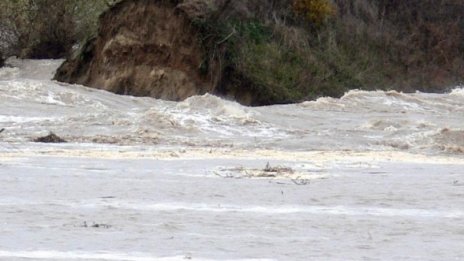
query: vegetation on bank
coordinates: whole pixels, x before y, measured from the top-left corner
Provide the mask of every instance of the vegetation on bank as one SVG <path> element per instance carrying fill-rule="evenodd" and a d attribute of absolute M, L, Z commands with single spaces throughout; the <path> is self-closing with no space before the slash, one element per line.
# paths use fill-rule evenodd
<path fill-rule="evenodd" d="M 112 0 L 94 0 L 90 1 L 86 0 L 2 0 L 0 3 L 0 49 L 7 55 L 13 55 L 25 58 L 62 58 L 68 54 L 72 48 L 74 44 L 83 42 L 97 31 L 98 23 L 98 16 L 116 1 Z"/>
<path fill-rule="evenodd" d="M 464 5 L 456 1 L 415 1 L 359 0 L 355 1 L 301 0 L 269 1 L 270 6 L 262 9 L 271 10 L 261 14 L 258 7 L 247 20 L 237 15 L 214 15 L 201 21 L 207 29 L 204 36 L 212 38 L 208 50 L 218 50 L 217 43 L 224 44 L 225 84 L 221 85 L 224 93 L 249 91 L 253 92 L 255 103 L 260 104 L 284 103 L 312 99 L 322 96 L 340 96 L 349 89 L 394 89 L 402 91 L 443 91 L 462 82 L 464 75 L 464 23 L 459 14 L 464 12 Z M 279 8 L 271 6 L 277 2 L 282 3 Z M 211 56 L 218 56 L 213 52 Z"/>
<path fill-rule="evenodd" d="M 293 102 L 325 96 L 339 96 L 349 89 L 395 89 L 403 91 L 442 91 L 451 86 L 462 83 L 464 76 L 464 20 L 460 18 L 464 10 L 464 5 L 461 1 L 449 0 L 440 1 L 424 0 L 399 1 L 395 0 L 263 0 L 257 1 L 235 0 L 159 0 L 181 5 L 188 1 L 198 5 L 196 11 L 207 8 L 201 15 L 191 16 L 192 23 L 201 36 L 199 40 L 205 49 L 206 57 L 198 69 L 205 74 L 217 72 L 212 66 L 220 66 L 221 78 L 217 87 L 218 93 L 235 95 L 246 94 L 251 97 L 250 103 L 256 105 Z M 0 43 L 15 47 L 8 50 L 2 49 L 5 53 L 34 58 L 55 58 L 68 54 L 75 43 L 82 44 L 96 32 L 98 15 L 115 2 L 108 0 L 5 0 L 0 3 Z"/>

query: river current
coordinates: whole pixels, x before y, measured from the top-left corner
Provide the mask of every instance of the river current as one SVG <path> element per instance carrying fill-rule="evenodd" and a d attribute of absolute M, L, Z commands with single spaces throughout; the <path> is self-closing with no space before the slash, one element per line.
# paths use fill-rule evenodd
<path fill-rule="evenodd" d="M 352 90 L 339 99 L 325 97 L 297 104 L 251 107 L 208 94 L 189 98 L 180 102 L 116 95 L 108 92 L 50 80 L 62 60 L 22 60 L 10 58 L 6 67 L 0 69 L 0 129 L 4 129 L 0 136 L 0 260 L 247 260 L 463 260 L 464 252 L 461 245 L 464 240 L 464 87 L 455 87 L 443 94 L 386 92 Z M 32 141 L 51 132 L 63 138 L 68 143 L 44 144 Z"/>

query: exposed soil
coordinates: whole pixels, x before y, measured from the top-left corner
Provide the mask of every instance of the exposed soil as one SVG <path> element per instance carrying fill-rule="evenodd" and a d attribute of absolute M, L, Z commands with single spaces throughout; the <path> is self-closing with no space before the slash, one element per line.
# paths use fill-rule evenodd
<path fill-rule="evenodd" d="M 100 17 L 99 36 L 82 47 L 81 53 L 73 59 L 69 59 L 59 69 L 55 78 L 60 81 L 82 84 L 87 86 L 104 89 L 116 93 L 137 96 L 147 96 L 170 100 L 182 100 L 190 96 L 214 91 L 218 80 L 214 72 L 205 73 L 200 70 L 204 64 L 204 51 L 200 44 L 198 36 L 186 14 L 175 8 L 175 4 L 170 1 L 154 1 L 142 0 L 140 1 L 124 1 L 116 5 Z"/>

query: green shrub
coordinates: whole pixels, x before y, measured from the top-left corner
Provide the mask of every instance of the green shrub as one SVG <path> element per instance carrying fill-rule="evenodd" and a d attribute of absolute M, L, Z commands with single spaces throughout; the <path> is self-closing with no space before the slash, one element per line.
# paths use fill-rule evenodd
<path fill-rule="evenodd" d="M 304 69 L 304 64 L 300 56 L 292 50 L 287 50 L 275 42 L 262 42 L 258 43 L 250 42 L 239 51 L 239 61 L 237 61 L 237 67 L 241 73 L 254 83 L 253 86 L 263 99 L 275 102 L 281 102 L 301 99 L 303 95 L 299 87 L 301 75 Z"/>

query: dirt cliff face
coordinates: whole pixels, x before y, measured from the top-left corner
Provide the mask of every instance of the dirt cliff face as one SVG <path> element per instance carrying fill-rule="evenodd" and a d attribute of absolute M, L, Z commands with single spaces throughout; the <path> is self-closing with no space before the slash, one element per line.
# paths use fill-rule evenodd
<path fill-rule="evenodd" d="M 205 72 L 201 70 L 204 62 L 204 51 L 201 46 L 197 35 L 185 13 L 175 8 L 173 1 L 137 0 L 139 1 L 124 1 L 116 5 L 101 16 L 98 36 L 83 47 L 79 55 L 65 62 L 59 69 L 55 78 L 60 81 L 82 84 L 88 86 L 103 89 L 120 94 L 139 96 L 148 96 L 170 100 L 181 100 L 193 95 L 214 91 L 217 80 L 214 76 L 214 72 Z"/>
<path fill-rule="evenodd" d="M 75 83 L 106 90 L 119 94 L 146 96 L 177 101 L 195 95 L 200 95 L 208 92 L 227 97 L 247 105 L 269 104 L 245 82 L 228 77 L 230 62 L 226 62 L 227 42 L 236 36 L 234 30 L 227 31 L 225 35 L 220 35 L 215 31 L 205 31 L 201 24 L 220 24 L 229 19 L 236 21 L 252 20 L 270 14 L 273 10 L 285 5 L 287 0 L 272 1 L 266 0 L 253 1 L 243 0 L 126 0 L 118 3 L 100 16 L 98 35 L 85 43 L 74 57 L 68 59 L 57 71 L 55 79 L 62 82 Z M 240 88 L 228 88 L 228 82 L 240 82 Z"/>

